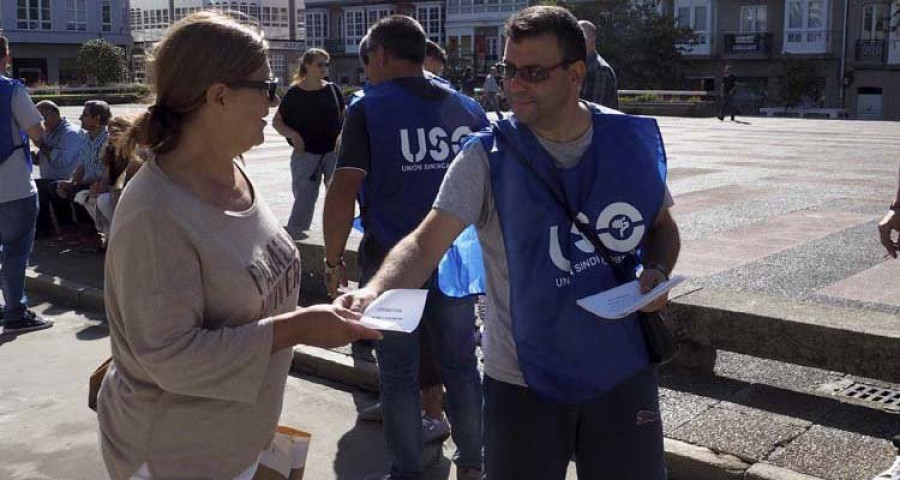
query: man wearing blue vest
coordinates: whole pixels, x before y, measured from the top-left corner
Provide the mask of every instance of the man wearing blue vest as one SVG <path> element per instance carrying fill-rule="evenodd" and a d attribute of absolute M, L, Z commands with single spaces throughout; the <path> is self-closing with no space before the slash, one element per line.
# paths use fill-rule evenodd
<path fill-rule="evenodd" d="M 423 71 L 427 38 L 421 26 L 411 17 L 396 15 L 379 20 L 372 28 L 361 56 L 369 83 L 363 96 L 349 107 L 343 129 L 337 169 L 327 193 L 324 208 L 325 260 L 326 285 L 333 296 L 343 269 L 342 256 L 354 217 L 354 202 L 358 199 L 365 234 L 358 250 L 363 284 L 375 273 L 388 251 L 427 216 L 446 172 L 465 136 L 487 126 L 487 118 L 478 104 L 455 91 L 439 79 L 426 77 Z M 481 388 L 475 355 L 473 298 L 454 298 L 443 294 L 432 270 L 416 286 L 430 289 L 423 319 L 432 327 L 446 387 L 453 438 L 458 450 L 454 456 L 459 479 L 481 479 L 482 464 Z M 386 441 L 391 463 L 390 479 L 420 479 L 424 473 L 421 404 L 418 382 L 419 343 L 417 330 L 413 335 L 387 332 L 375 348 L 380 370 L 381 397 Z"/>
<path fill-rule="evenodd" d="M 618 320 L 602 319 L 577 306 L 576 301 L 636 277 L 644 293 L 665 280 L 676 263 L 680 245 L 677 227 L 667 208 L 673 203 L 665 184 L 665 152 L 655 120 L 628 116 L 578 99 L 585 72 L 585 38 L 576 20 L 566 9 L 542 6 L 526 8 L 507 21 L 504 59 L 499 69 L 514 114 L 469 140 L 448 171 L 432 210 L 420 226 L 396 245 L 366 287 L 338 298 L 335 303 L 360 311 L 387 289 L 414 287 L 426 279 L 447 248 L 469 223 L 477 227 L 487 273 L 488 306 L 483 343 L 485 408 L 485 473 L 489 480 L 563 480 L 571 457 L 576 456 L 578 479 L 663 480 L 666 476 L 657 382 L 637 313 Z M 645 307 L 646 312 L 659 310 L 667 301 L 664 296 Z"/>
<path fill-rule="evenodd" d="M 43 319 L 28 309 L 24 289 L 26 268 L 33 244 L 38 210 L 37 188 L 31 177 L 32 166 L 29 144 L 29 138 L 40 147 L 44 137 L 41 115 L 32 102 L 24 85 L 18 81 L 5 76 L 9 60 L 8 40 L 0 35 L 0 287 L 2 291 L 4 304 L 1 309 L 4 334 L 17 334 L 52 327 L 52 321 Z"/>

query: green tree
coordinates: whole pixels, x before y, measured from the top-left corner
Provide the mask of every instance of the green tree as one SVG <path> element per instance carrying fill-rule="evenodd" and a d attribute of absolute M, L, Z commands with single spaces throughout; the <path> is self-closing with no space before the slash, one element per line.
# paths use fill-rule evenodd
<path fill-rule="evenodd" d="M 785 54 L 782 61 L 784 76 L 782 80 L 781 101 L 786 107 L 795 107 L 802 104 L 807 99 L 817 101 L 822 92 L 819 91 L 822 65 L 819 60 L 810 58 L 801 58 L 793 55 Z"/>
<path fill-rule="evenodd" d="M 692 36 L 691 30 L 677 27 L 673 18 L 659 13 L 656 1 L 602 0 L 596 1 L 566 3 L 561 1 L 555 3 L 569 9 L 577 18 L 591 21 L 597 28 L 598 51 L 616 71 L 619 89 L 675 89 L 684 87 L 684 72 L 686 65 L 680 45 L 689 41 Z"/>
<path fill-rule="evenodd" d="M 87 79 L 95 79 L 98 86 L 121 81 L 127 76 L 125 55 L 122 49 L 102 39 L 97 38 L 82 44 L 77 57 L 80 73 Z"/>

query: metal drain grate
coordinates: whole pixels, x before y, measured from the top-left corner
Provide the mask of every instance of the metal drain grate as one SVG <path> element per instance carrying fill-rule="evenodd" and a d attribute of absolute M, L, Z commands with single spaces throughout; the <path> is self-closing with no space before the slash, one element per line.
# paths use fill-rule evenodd
<path fill-rule="evenodd" d="M 862 383 L 852 383 L 847 387 L 839 391 L 835 392 L 836 395 L 877 404 L 886 410 L 895 411 L 900 411 L 900 390 L 888 389 Z"/>

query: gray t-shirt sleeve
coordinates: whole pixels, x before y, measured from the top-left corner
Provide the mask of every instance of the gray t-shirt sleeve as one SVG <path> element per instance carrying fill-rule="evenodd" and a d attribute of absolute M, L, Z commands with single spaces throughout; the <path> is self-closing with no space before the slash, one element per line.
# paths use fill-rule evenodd
<path fill-rule="evenodd" d="M 20 85 L 14 89 L 11 102 L 12 114 L 15 122 L 21 130 L 26 130 L 42 122 L 42 117 L 34 105 L 25 87 Z"/>
<path fill-rule="evenodd" d="M 463 148 L 451 164 L 445 176 L 433 207 L 455 215 L 467 225 L 475 224 L 477 228 L 482 228 L 488 219 L 490 206 L 489 201 L 491 197 L 488 159 L 480 140 L 474 139 L 465 144 Z"/>

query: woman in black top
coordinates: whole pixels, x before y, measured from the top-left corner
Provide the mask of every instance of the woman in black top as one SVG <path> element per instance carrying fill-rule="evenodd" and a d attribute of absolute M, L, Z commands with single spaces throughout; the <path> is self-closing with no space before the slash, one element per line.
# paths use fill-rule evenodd
<path fill-rule="evenodd" d="M 344 110 L 344 102 L 339 89 L 335 84 L 326 81 L 330 56 L 322 49 L 312 48 L 305 52 L 293 85 L 285 94 L 273 122 L 274 127 L 295 148 L 291 157 L 291 166 L 294 203 L 287 227 L 291 235 L 309 231 L 321 181 L 327 186 L 333 174 L 336 162 L 335 141 L 341 129 L 341 121 Z"/>

